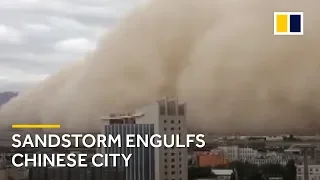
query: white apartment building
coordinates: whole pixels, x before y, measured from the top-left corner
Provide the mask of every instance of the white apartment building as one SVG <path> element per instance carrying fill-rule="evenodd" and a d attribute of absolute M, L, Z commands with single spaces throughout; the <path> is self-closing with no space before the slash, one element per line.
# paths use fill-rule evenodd
<path fill-rule="evenodd" d="M 134 121 L 135 122 L 130 124 L 141 125 L 147 125 L 141 128 L 145 130 L 139 130 L 139 133 L 144 132 L 148 129 L 152 130 L 152 134 L 168 135 L 179 134 L 181 138 L 180 140 L 181 144 L 185 144 L 186 140 L 185 138 L 187 133 L 186 122 L 186 103 L 179 103 L 177 99 L 169 99 L 165 98 L 154 103 L 142 108 L 137 110 L 135 114 L 140 114 L 139 117 L 132 119 L 130 116 L 130 122 Z M 186 180 L 188 177 L 188 155 L 187 148 L 169 148 L 161 147 L 154 149 L 154 157 L 149 157 L 155 162 L 151 164 L 150 170 L 155 173 L 154 174 L 152 179 L 157 180 Z M 102 118 L 104 125 L 102 132 L 109 133 L 105 131 L 106 127 L 110 124 L 110 120 L 105 120 L 111 118 Z M 128 129 L 124 130 L 120 130 L 125 128 L 118 128 L 112 128 L 113 134 L 115 130 L 124 131 L 128 132 Z M 130 131 L 131 133 L 136 132 L 133 127 Z M 138 169 L 143 167 L 143 165 L 139 165 Z M 128 122 L 127 120 L 122 123 Z M 132 171 L 133 173 L 136 171 Z M 141 180 L 142 178 L 138 179 Z"/>
<path fill-rule="evenodd" d="M 291 156 L 288 156 L 282 153 L 272 152 L 268 152 L 264 153 L 258 153 L 256 157 L 246 160 L 251 163 L 259 165 L 266 164 L 277 164 L 286 165 L 286 164 L 291 158 Z"/>
<path fill-rule="evenodd" d="M 237 146 L 220 146 L 216 149 L 219 149 L 223 151 L 223 153 L 228 160 L 231 161 L 241 160 L 246 161 L 250 159 L 254 158 L 258 155 L 258 151 L 254 149 L 250 148 L 240 148 Z"/>
<path fill-rule="evenodd" d="M 212 169 L 211 172 L 217 176 L 215 179 L 216 180 L 230 180 L 232 175 L 233 171 L 232 169 Z"/>
<path fill-rule="evenodd" d="M 276 164 L 287 165 L 285 164 L 289 161 L 288 160 L 280 158 L 265 157 L 261 158 L 257 157 L 259 158 L 255 158 L 247 160 L 247 162 L 258 165 L 269 164 Z"/>
<path fill-rule="evenodd" d="M 245 161 L 249 159 L 255 158 L 258 154 L 258 151 L 254 149 L 250 148 L 239 148 L 239 156 L 240 160 L 244 160 Z"/>
<path fill-rule="evenodd" d="M 239 147 L 237 146 L 220 146 L 216 149 L 218 149 L 222 150 L 223 153 L 226 158 L 230 161 L 234 161 L 239 160 Z"/>
<path fill-rule="evenodd" d="M 219 146 L 217 149 L 221 150 L 226 158 L 230 161 L 237 161 L 237 160 L 250 163 L 259 165 L 266 164 L 278 164 L 285 165 L 288 161 L 290 158 L 290 156 L 286 156 L 285 154 L 281 154 L 274 152 L 261 153 L 254 149 L 250 148 L 238 148 L 240 147 L 233 145 L 235 146 Z"/>
<path fill-rule="evenodd" d="M 167 134 L 165 135 L 179 134 L 181 138 L 181 144 L 185 144 L 186 140 L 185 138 L 187 133 L 186 120 L 186 103 L 181 103 L 176 99 L 169 99 L 165 98 L 155 103 L 141 109 L 138 111 L 144 113 L 144 116 L 137 121 L 140 123 L 155 123 L 155 133 L 158 134 Z M 184 180 L 188 178 L 188 155 L 187 148 L 165 148 L 163 147 L 155 149 L 155 160 L 156 176 L 155 180 Z"/>
<path fill-rule="evenodd" d="M 309 169 L 309 173 L 308 171 L 309 176 L 309 180 L 320 180 L 320 165 L 318 164 L 316 165 L 308 165 Z M 297 180 L 305 180 L 304 177 L 304 165 L 296 165 L 297 169 Z"/>

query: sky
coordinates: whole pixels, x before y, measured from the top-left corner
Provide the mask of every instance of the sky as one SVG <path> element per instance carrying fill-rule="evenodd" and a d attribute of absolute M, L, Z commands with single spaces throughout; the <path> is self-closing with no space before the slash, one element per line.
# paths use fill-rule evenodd
<path fill-rule="evenodd" d="M 42 80 L 62 67 L 74 61 L 79 60 L 88 52 L 94 50 L 98 39 L 117 23 L 120 19 L 145 0 L 0 0 L 0 92 L 5 91 L 19 91 Z"/>

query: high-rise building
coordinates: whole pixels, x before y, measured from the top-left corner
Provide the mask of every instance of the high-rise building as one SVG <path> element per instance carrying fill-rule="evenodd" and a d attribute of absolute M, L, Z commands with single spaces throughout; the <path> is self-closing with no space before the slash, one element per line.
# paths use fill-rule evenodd
<path fill-rule="evenodd" d="M 113 179 L 116 180 L 150 180 L 154 179 L 155 175 L 154 160 L 155 162 L 154 147 L 141 147 L 137 148 L 112 146 L 104 149 L 103 153 L 108 154 L 124 154 L 127 156 L 132 153 L 128 166 L 129 167 L 125 167 L 125 163 L 123 160 L 117 159 L 117 167 L 114 168 L 119 172 L 123 173 L 121 177 L 125 177 L 122 179 Z M 122 145 L 126 145 L 126 138 L 125 138 L 127 134 L 138 134 L 142 136 L 148 135 L 150 136 L 154 134 L 154 124 L 134 124 L 134 119 L 128 116 L 128 118 L 120 119 L 110 119 L 110 124 L 105 126 L 105 133 L 115 136 L 120 135 L 122 139 L 121 138 Z M 113 162 L 111 158 L 107 160 L 110 166 Z"/>
<path fill-rule="evenodd" d="M 320 148 L 318 147 L 314 149 L 314 159 L 316 164 L 320 164 Z"/>
<path fill-rule="evenodd" d="M 167 135 L 171 138 L 171 135 L 180 135 L 180 143 L 185 145 L 187 132 L 186 125 L 186 107 L 185 103 L 179 103 L 177 99 L 169 99 L 165 98 L 140 109 L 136 110 L 136 113 L 130 114 L 111 115 L 111 116 L 102 118 L 102 122 L 104 123 L 103 130 L 104 134 L 121 134 L 122 138 L 126 134 L 154 134 Z M 159 148 L 145 148 L 141 147 L 137 148 L 115 147 L 103 149 L 102 153 L 116 152 L 123 153 L 129 153 L 133 154 L 130 160 L 132 164 L 123 171 L 126 173 L 126 180 L 187 180 L 188 157 L 187 148 L 179 148 L 175 147 L 169 148 L 163 146 Z M 145 172 L 150 172 L 149 174 Z"/>

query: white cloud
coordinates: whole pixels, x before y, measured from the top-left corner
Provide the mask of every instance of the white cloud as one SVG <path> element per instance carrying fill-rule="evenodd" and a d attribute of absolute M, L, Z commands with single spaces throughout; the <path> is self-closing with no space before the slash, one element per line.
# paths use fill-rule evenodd
<path fill-rule="evenodd" d="M 47 74 L 36 74 L 28 72 L 23 71 L 21 70 L 8 67 L 3 66 L 5 67 L 0 67 L 0 72 L 2 72 L 0 75 L 0 80 L 4 80 L 14 82 L 34 82 L 39 81 L 44 79 L 49 75 Z"/>
<path fill-rule="evenodd" d="M 95 49 L 96 44 L 89 40 L 85 38 L 76 38 L 72 39 L 69 39 L 58 42 L 55 46 L 56 50 L 64 52 L 81 53 L 87 52 Z"/>
<path fill-rule="evenodd" d="M 119 17 L 123 16 L 131 9 L 144 0 L 0 0 L 0 91 L 6 90 L 10 90 L 23 87 L 27 84 L 41 80 L 49 74 L 56 71 L 61 67 L 84 56 L 85 53 L 96 48 L 96 43 L 107 31 Z"/>
<path fill-rule="evenodd" d="M 3 1 L 4 0 L 0 1 L 0 6 L 1 8 L 10 9 L 29 10 L 39 10 L 43 9 L 44 10 L 48 9 L 55 10 L 60 10 L 65 8 L 67 3 L 67 1 L 55 0 L 9 0 Z"/>
<path fill-rule="evenodd" d="M 12 0 L 8 1 L 0 2 L 0 8 L 12 9 L 19 10 L 29 10 L 31 9 L 37 11 L 43 11 L 50 10 L 55 11 L 59 13 L 63 13 L 73 15 L 80 15 L 96 17 L 107 17 L 105 16 L 114 17 L 118 17 L 123 15 L 128 10 L 135 6 L 139 3 L 144 2 L 144 0 L 107 0 L 103 1 L 97 0 L 85 0 L 87 1 L 81 0 Z"/>
<path fill-rule="evenodd" d="M 46 19 L 48 19 L 48 23 L 52 26 L 56 28 L 69 29 L 71 29 L 75 31 L 80 30 L 85 30 L 89 29 L 83 24 L 73 19 L 64 17 L 59 17 L 51 16 Z"/>
<path fill-rule="evenodd" d="M 66 64 L 72 61 L 79 56 L 81 56 L 76 53 L 75 54 L 65 53 L 61 52 L 61 53 L 54 52 L 43 54 L 38 54 L 26 52 L 27 53 L 18 53 L 20 54 L 14 53 L 0 53 L 0 60 L 3 59 L 11 59 L 11 61 L 12 62 L 7 64 L 13 64 L 18 67 L 15 68 L 18 69 L 22 66 L 13 62 L 12 61 L 17 60 L 18 64 L 20 61 L 20 65 L 25 64 L 34 65 L 34 64 L 46 66 L 44 65 L 48 64 L 46 65 L 53 64 L 58 64 L 56 65 Z M 0 70 L 0 75 L 4 74 L 7 72 L 1 71 Z M 21 62 L 20 58 L 23 57 L 22 61 Z M 0 65 L 3 66 L 5 65 Z"/>
<path fill-rule="evenodd" d="M 20 43 L 21 41 L 21 33 L 17 30 L 11 27 L 9 27 L 4 25 L 0 25 L 0 40 L 1 42 L 16 43 Z"/>
<path fill-rule="evenodd" d="M 43 24 L 26 24 L 25 27 L 28 31 L 29 30 L 41 32 L 49 32 L 51 29 L 52 28 L 47 25 Z"/>

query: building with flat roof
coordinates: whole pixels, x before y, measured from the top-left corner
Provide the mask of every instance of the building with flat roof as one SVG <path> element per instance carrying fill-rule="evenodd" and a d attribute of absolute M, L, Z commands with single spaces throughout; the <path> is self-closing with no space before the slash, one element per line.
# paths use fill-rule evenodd
<path fill-rule="evenodd" d="M 214 179 L 219 180 L 231 180 L 231 177 L 234 172 L 232 169 L 212 169 L 211 172 L 217 177 Z"/>
<path fill-rule="evenodd" d="M 308 176 L 308 180 L 320 180 L 320 165 L 318 164 L 316 165 L 308 165 L 308 170 L 309 171 L 305 172 L 305 166 L 303 165 L 296 165 L 297 169 L 297 180 L 306 180 L 305 175 L 307 172 Z"/>
<path fill-rule="evenodd" d="M 144 147 L 144 146 L 137 148 L 126 147 L 122 146 L 122 147 L 113 146 L 111 147 L 104 148 L 103 153 L 108 154 L 125 154 L 127 157 L 130 153 L 132 155 L 129 161 L 128 167 L 125 167 L 125 163 L 123 160 L 117 159 L 117 167 L 114 167 L 119 171 L 123 172 L 122 176 L 125 179 L 116 179 L 119 180 L 151 180 L 155 178 L 155 153 L 153 147 Z M 134 124 L 134 121 L 129 122 L 125 120 L 126 122 L 118 119 L 119 122 L 117 124 L 115 121 L 110 124 L 105 126 L 105 134 L 109 134 L 114 136 L 120 135 L 122 139 L 122 144 L 126 144 L 126 140 L 125 136 L 128 134 L 138 134 L 142 136 L 148 135 L 150 136 L 154 134 L 154 124 Z M 110 167 L 113 162 L 111 157 L 108 160 Z"/>
<path fill-rule="evenodd" d="M 103 123 L 102 132 L 106 134 L 119 134 L 123 135 L 128 134 L 155 134 L 166 135 L 179 134 L 181 138 L 180 139 L 181 144 L 186 144 L 185 139 L 187 131 L 186 126 L 186 107 L 185 103 L 179 103 L 177 99 L 170 99 L 166 98 L 137 110 L 135 113 L 123 114 L 113 114 L 107 117 L 102 117 L 101 119 Z M 188 155 L 187 148 L 166 148 L 166 147 L 143 149 L 142 147 L 136 148 L 129 148 L 123 147 L 120 149 L 113 149 L 112 152 L 132 152 L 134 161 L 125 171 L 129 173 L 125 180 L 184 180 L 188 178 Z M 112 151 L 109 149 L 105 149 L 101 151 L 106 153 Z M 148 174 L 145 172 L 151 172 Z"/>

